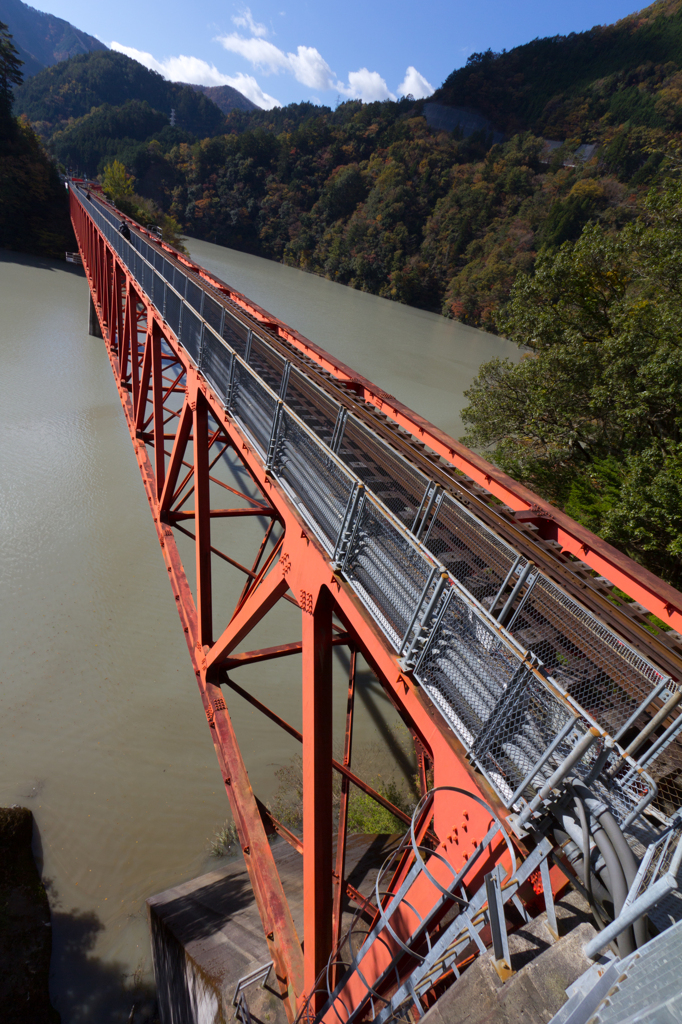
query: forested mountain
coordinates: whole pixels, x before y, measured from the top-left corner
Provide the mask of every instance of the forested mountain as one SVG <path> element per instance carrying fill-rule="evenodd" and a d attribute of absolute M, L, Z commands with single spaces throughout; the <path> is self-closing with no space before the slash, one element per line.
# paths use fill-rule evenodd
<path fill-rule="evenodd" d="M 68 22 L 53 15 L 39 11 L 19 0 L 0 0 L 0 20 L 6 23 L 24 64 L 23 69 L 24 78 L 34 75 L 44 68 L 77 55 L 99 50 L 107 50 L 106 46 L 96 38 L 76 28 Z"/>
<path fill-rule="evenodd" d="M 189 85 L 169 82 L 160 75 L 121 53 L 107 50 L 80 55 L 45 69 L 14 90 L 14 113 L 26 116 L 46 140 L 73 119 L 88 115 L 93 108 L 107 104 L 115 107 L 134 101 L 145 103 L 168 118 L 173 108 L 176 112 L 176 125 L 200 137 L 210 136 L 224 130 L 224 115 L 215 103 Z"/>
<path fill-rule="evenodd" d="M 456 106 L 475 106 L 499 128 L 509 133 L 527 130 L 554 138 L 580 135 L 584 142 L 602 138 L 605 128 L 625 121 L 652 128 L 682 127 L 682 4 L 681 0 L 658 0 L 654 4 L 612 25 L 595 27 L 586 32 L 536 40 L 500 54 L 489 51 L 471 56 L 465 67 L 454 71 L 431 99 Z"/>
<path fill-rule="evenodd" d="M 0 21 L 0 247 L 26 252 L 37 255 L 64 258 L 65 252 L 75 250 L 76 244 L 70 222 L 68 196 L 55 166 L 48 158 L 30 125 L 13 117 L 11 113 L 11 86 L 20 82 L 22 75 L 19 55 L 4 24 Z"/>
<path fill-rule="evenodd" d="M 219 86 L 214 86 L 192 85 L 194 89 L 201 92 L 214 102 L 226 115 L 236 109 L 247 111 L 254 111 L 260 109 L 245 96 L 237 90 L 230 86 L 225 85 Z"/>

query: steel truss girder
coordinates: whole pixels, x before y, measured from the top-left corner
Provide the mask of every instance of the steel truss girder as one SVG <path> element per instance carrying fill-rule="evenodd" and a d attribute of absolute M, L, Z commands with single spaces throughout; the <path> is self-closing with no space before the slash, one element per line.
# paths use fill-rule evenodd
<path fill-rule="evenodd" d="M 333 902 L 331 791 L 331 652 L 334 642 L 332 614 L 340 620 L 354 651 L 361 652 L 433 767 L 435 778 L 478 794 L 503 818 L 507 815 L 489 786 L 466 760 L 465 751 L 416 682 L 402 673 L 396 655 L 346 582 L 331 569 L 327 555 L 302 521 L 297 510 L 196 368 L 168 325 L 135 284 L 128 271 L 72 196 L 72 221 L 158 537 L 270 952 L 290 1020 L 309 997 L 308 1009 L 320 1010 L 324 1001 L 314 990 L 332 949 L 332 927 L 338 936 L 340 877 Z M 299 652 L 302 656 L 304 802 L 302 843 L 305 902 L 304 913 L 305 955 L 302 949 L 267 837 L 265 824 L 278 830 L 253 794 L 223 692 L 224 671 L 252 661 Z M 217 551 L 211 544 L 210 448 L 218 437 L 230 447 L 262 497 L 257 514 L 270 516 L 270 531 L 275 520 L 284 532 L 278 545 L 259 570 L 266 543 L 262 543 L 252 571 Z M 300 644 L 235 656 L 234 649 L 282 597 L 301 607 L 302 637 Z M 458 871 L 489 827 L 486 814 L 474 806 L 469 813 L 470 846 L 452 842 L 450 828 L 457 806 L 446 796 L 434 801 L 433 825 L 440 853 Z M 246 584 L 230 623 L 213 623 L 212 553 L 218 553 L 247 574 Z M 189 482 L 193 491 L 195 536 L 176 526 L 195 541 L 197 602 L 193 598 L 173 533 L 173 507 Z M 181 410 L 169 416 L 165 404 L 184 374 L 176 374 L 172 387 L 163 387 L 168 361 L 184 370 L 186 396 Z M 181 485 L 180 475 L 188 445 L 194 453 L 190 471 Z M 351 781 L 350 746 L 348 733 L 342 775 Z M 339 837 L 336 872 L 343 871 L 343 837 Z M 421 886 L 424 911 L 433 896 L 427 884 Z M 165 446 L 169 421 L 176 429 L 169 452 Z M 419 828 L 422 836 L 432 817 Z M 219 425 L 212 435 L 209 420 Z"/>

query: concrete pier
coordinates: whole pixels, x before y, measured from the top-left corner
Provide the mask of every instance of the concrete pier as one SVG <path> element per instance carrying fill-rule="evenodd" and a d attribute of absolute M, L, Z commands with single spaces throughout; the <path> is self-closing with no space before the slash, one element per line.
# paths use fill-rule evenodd
<path fill-rule="evenodd" d="M 235 1019 L 233 999 L 239 980 L 269 962 L 270 958 L 253 893 L 243 861 L 240 856 L 204 875 L 166 891 L 147 900 L 154 967 L 161 1024 L 224 1024 Z M 347 879 L 360 891 L 370 896 L 378 868 L 400 837 L 359 835 L 347 837 Z M 282 841 L 277 841 L 272 849 L 299 937 L 303 939 L 302 855 Z M 258 981 L 244 991 L 253 1024 L 286 1024 L 287 1020 L 273 971 L 264 987 Z M 347 902 L 344 927 L 349 924 L 356 907 Z"/>

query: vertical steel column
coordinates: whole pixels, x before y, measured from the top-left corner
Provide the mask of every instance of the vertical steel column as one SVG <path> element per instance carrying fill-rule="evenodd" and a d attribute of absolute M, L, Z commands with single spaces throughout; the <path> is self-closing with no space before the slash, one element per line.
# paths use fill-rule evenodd
<path fill-rule="evenodd" d="M 208 404 L 202 392 L 197 390 L 194 398 L 190 399 L 190 404 L 193 408 L 194 478 L 196 545 L 196 595 L 198 630 L 198 643 L 200 648 L 213 643 L 212 629 L 211 544 L 210 508 Z"/>
<path fill-rule="evenodd" d="M 302 714 L 303 754 L 303 880 L 305 896 L 304 907 L 304 990 L 311 998 L 310 1009 L 317 1014 L 326 1000 L 326 993 L 313 994 L 318 977 L 325 967 L 331 950 L 332 926 L 332 665 L 332 598 L 325 586 L 319 590 L 315 604 L 313 595 L 302 594 Z"/>
<path fill-rule="evenodd" d="M 350 781 L 346 776 L 342 776 L 337 835 L 336 864 L 333 881 L 334 887 L 332 939 L 332 947 L 335 951 L 340 943 L 344 887 L 347 820 Z M 350 665 L 343 761 L 344 767 L 349 768 L 351 763 L 357 654 L 356 648 L 350 650 Z M 335 986 L 339 979 L 341 971 L 337 968 L 331 982 Z"/>
<path fill-rule="evenodd" d="M 152 391 L 155 475 L 156 495 L 158 500 L 162 495 L 165 478 L 164 431 L 163 386 L 163 371 L 161 342 L 162 338 L 160 328 L 157 322 L 153 319 L 151 327 L 152 365 Z"/>

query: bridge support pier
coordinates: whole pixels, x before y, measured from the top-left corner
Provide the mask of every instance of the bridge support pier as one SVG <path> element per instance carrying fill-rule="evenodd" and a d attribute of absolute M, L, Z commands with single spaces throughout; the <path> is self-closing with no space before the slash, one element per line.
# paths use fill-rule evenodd
<path fill-rule="evenodd" d="M 90 336 L 101 339 L 103 337 L 93 299 L 91 294 L 89 294 L 88 330 L 89 337 Z"/>

